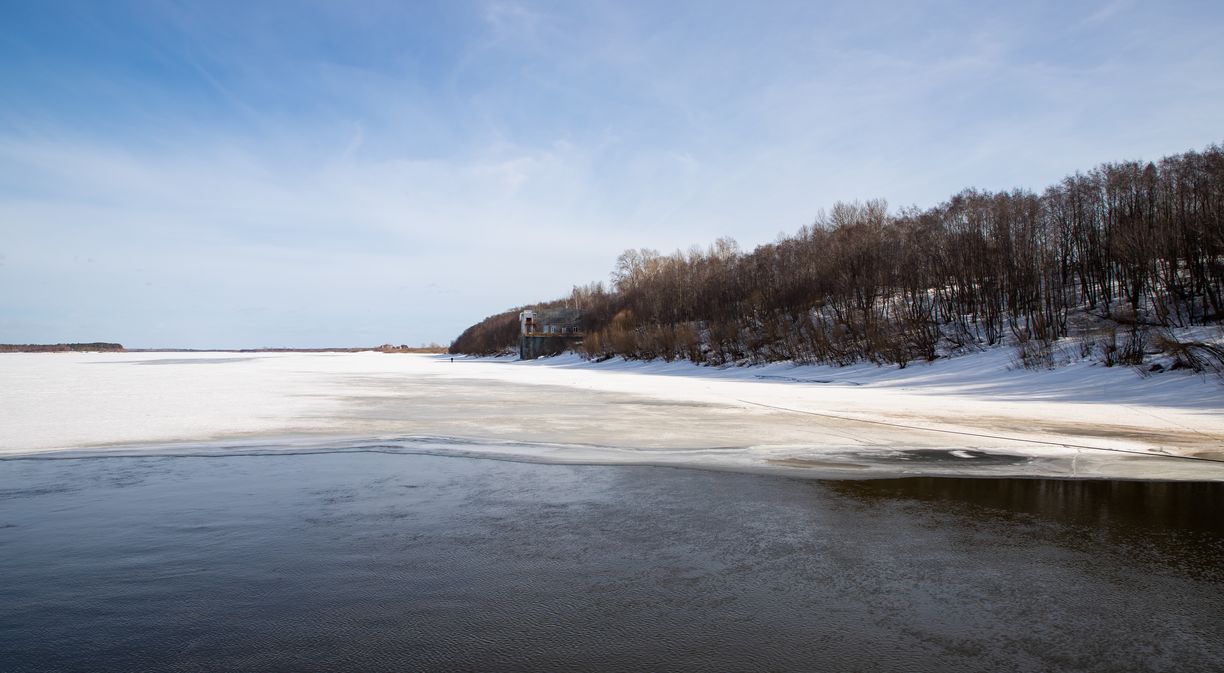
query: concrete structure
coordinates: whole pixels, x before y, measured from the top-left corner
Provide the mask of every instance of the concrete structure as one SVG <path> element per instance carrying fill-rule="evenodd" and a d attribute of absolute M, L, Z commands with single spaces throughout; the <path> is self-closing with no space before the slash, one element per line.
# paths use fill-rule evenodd
<path fill-rule="evenodd" d="M 563 308 L 526 310 L 519 313 L 520 329 L 520 337 L 519 350 L 521 359 L 532 359 L 547 355 L 554 355 L 563 352 L 581 340 L 583 335 L 580 323 L 580 313 L 577 309 Z"/>

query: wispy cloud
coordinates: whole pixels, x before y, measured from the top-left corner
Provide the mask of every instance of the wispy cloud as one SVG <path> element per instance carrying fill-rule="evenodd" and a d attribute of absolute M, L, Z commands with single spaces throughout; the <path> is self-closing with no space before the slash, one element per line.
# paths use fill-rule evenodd
<path fill-rule="evenodd" d="M 730 234 L 750 246 L 805 223 L 835 200 L 884 196 L 895 204 L 931 205 L 962 187 L 1038 186 L 1098 161 L 1169 153 L 1217 141 L 1224 104 L 1221 10 L 1200 5 L 1116 3 L 1079 9 L 1044 3 L 989 9 L 976 3 L 864 7 L 856 3 L 776 2 L 766 10 L 738 3 L 489 3 L 479 4 L 219 7 L 169 4 L 5 6 L 0 13 L 10 29 L 0 41 L 0 83 L 7 93 L 0 124 L 0 342 L 114 338 L 136 345 L 251 345 L 445 340 L 476 318 L 519 302 L 556 296 L 577 283 L 600 279 L 623 247 L 681 248 Z"/>

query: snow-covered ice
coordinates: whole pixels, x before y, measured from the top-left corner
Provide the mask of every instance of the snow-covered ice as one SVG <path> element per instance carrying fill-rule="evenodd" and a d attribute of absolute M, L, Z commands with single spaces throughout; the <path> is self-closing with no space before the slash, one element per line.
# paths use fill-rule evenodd
<path fill-rule="evenodd" d="M 1217 379 L 1173 371 L 1143 378 L 1130 369 L 1078 363 L 1053 371 L 1012 370 L 1010 350 L 1001 349 L 898 369 L 859 365 L 843 368 L 783 364 L 718 369 L 682 363 L 612 361 L 594 364 L 570 355 L 533 362 L 378 353 L 94 353 L 0 354 L 0 456 L 19 457 L 161 452 L 394 451 L 559 462 L 663 465 L 784 472 L 817 478 L 920 475 L 1051 476 L 1224 480 L 1224 385 Z"/>

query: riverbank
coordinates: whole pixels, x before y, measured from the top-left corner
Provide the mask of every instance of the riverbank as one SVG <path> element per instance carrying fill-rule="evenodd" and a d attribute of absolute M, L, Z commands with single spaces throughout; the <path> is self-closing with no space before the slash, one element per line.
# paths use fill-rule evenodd
<path fill-rule="evenodd" d="M 999 350 L 896 369 L 861 365 L 844 368 L 780 365 L 718 369 L 682 363 L 589 362 L 570 356 L 528 362 L 371 353 L 262 354 L 202 353 L 93 353 L 7 354 L 0 358 L 0 453 L 8 457 L 132 451 L 186 452 L 383 450 L 557 462 L 666 465 L 846 478 L 922 475 L 1224 480 L 1224 386 L 1217 380 L 1172 371 L 1144 378 L 1129 369 L 1076 364 L 1054 371 L 1013 370 L 1009 353 Z"/>

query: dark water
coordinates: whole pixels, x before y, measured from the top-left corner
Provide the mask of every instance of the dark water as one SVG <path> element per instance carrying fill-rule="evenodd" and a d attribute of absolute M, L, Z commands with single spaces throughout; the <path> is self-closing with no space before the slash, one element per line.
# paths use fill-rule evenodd
<path fill-rule="evenodd" d="M 553 466 L 425 456 L 347 454 L 218 458 L 129 458 L 0 462 L 0 671 L 572 671 L 595 670 L 754 671 L 1220 671 L 1224 665 L 1224 485 L 1040 481 L 900 480 L 884 482 L 825 482 L 658 468 Z"/>

